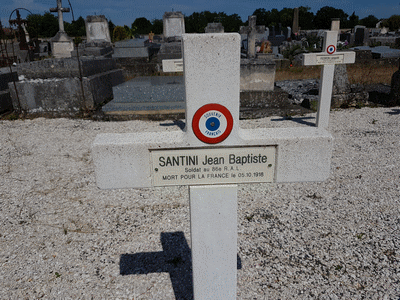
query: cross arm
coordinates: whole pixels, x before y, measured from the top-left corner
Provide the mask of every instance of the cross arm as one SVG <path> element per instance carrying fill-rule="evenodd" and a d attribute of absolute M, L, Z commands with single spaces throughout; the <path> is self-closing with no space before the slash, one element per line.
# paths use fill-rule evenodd
<path fill-rule="evenodd" d="M 101 134 L 96 137 L 92 147 L 92 153 L 95 166 L 98 186 L 103 189 L 118 188 L 143 188 L 152 186 L 152 173 L 151 150 L 164 149 L 200 149 L 188 143 L 184 132 L 178 131 L 176 132 L 161 132 L 114 134 Z M 275 147 L 276 166 L 274 182 L 283 182 L 323 181 L 328 178 L 330 170 L 330 159 L 332 150 L 333 136 L 323 128 L 301 128 L 253 129 L 249 130 L 241 129 L 235 144 L 227 148 L 231 148 L 247 146 L 268 146 Z M 205 143 L 202 148 L 208 148 Z"/>

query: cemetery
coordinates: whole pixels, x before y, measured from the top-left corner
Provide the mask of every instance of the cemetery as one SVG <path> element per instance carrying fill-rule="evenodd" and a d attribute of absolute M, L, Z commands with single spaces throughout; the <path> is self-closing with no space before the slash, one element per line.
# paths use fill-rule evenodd
<path fill-rule="evenodd" d="M 187 33 L 186 17 L 179 11 L 164 12 L 162 35 L 129 36 L 119 41 L 112 40 L 107 19 L 102 15 L 87 16 L 85 20 L 86 39 L 78 45 L 65 31 L 62 15 L 71 11 L 57 0 L 57 7 L 49 10 L 58 15 L 59 30 L 49 42 L 51 57 L 10 64 L 0 70 L 0 219 L 1 299 L 72 298 L 147 299 L 397 299 L 400 294 L 400 204 L 400 76 L 398 51 L 385 45 L 373 46 L 369 39 L 385 34 L 357 24 L 349 33 L 341 29 L 339 20 L 332 19 L 330 29 L 307 31 L 299 27 L 299 9 L 294 9 L 293 26 L 268 28 L 253 14 L 237 32 L 228 32 L 221 22 L 208 23 L 203 33 Z M 390 72 L 391 84 L 382 83 L 379 72 Z M 359 73 L 364 67 L 371 73 Z"/>

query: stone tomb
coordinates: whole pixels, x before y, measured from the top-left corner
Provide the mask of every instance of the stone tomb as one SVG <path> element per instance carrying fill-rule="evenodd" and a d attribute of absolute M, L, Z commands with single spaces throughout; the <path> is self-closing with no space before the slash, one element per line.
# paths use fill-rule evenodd
<path fill-rule="evenodd" d="M 9 83 L 10 90 L 14 108 L 18 108 L 18 98 L 23 111 L 30 113 L 75 113 L 82 109 L 93 109 L 99 104 L 112 99 L 113 95 L 112 87 L 124 81 L 122 70 L 117 69 L 115 61 L 105 58 L 100 58 L 80 57 L 80 68 L 76 58 L 50 59 L 20 64 L 16 65 L 17 73 L 22 79 L 15 83 L 18 93 L 17 97 L 13 83 Z M 82 83 L 80 80 L 80 70 L 82 77 Z"/>
<path fill-rule="evenodd" d="M 121 134 L 101 134 L 97 136 L 92 146 L 97 184 L 101 189 L 132 188 L 140 188 L 171 185 L 189 185 L 194 299 L 236 299 L 237 237 L 237 184 L 255 182 L 288 182 L 321 181 L 326 180 L 330 173 L 330 163 L 333 139 L 331 134 L 322 127 L 240 129 L 239 124 L 240 57 L 240 35 L 235 33 L 222 34 L 183 34 L 183 52 L 186 101 L 186 128 L 182 131 L 160 132 L 145 132 Z"/>

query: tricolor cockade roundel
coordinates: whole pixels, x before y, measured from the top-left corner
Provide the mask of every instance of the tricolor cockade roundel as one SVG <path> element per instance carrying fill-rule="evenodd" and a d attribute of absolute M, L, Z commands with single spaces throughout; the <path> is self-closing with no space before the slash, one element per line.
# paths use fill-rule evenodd
<path fill-rule="evenodd" d="M 233 118 L 229 110 L 225 107 L 219 104 L 207 104 L 198 109 L 193 118 L 192 124 L 192 128 L 194 133 L 198 139 L 206 143 L 210 144 L 214 144 L 219 143 L 226 139 L 232 131 L 233 125 Z"/>
<path fill-rule="evenodd" d="M 332 54 L 336 51 L 336 47 L 333 45 L 329 45 L 327 48 L 327 52 L 328 54 Z"/>

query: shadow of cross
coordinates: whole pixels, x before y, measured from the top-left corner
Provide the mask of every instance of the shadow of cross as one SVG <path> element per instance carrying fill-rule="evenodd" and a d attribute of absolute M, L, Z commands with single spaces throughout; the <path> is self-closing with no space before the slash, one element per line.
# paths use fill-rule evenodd
<path fill-rule="evenodd" d="M 163 250 L 158 252 L 145 252 L 130 254 L 122 254 L 120 260 L 120 275 L 144 274 L 165 272 L 169 273 L 175 296 L 176 299 L 193 299 L 192 261 L 191 256 L 191 251 L 185 237 L 183 232 L 180 231 L 176 232 L 162 232 L 160 238 Z M 237 268 L 241 270 L 241 261 L 238 255 L 237 258 Z"/>

